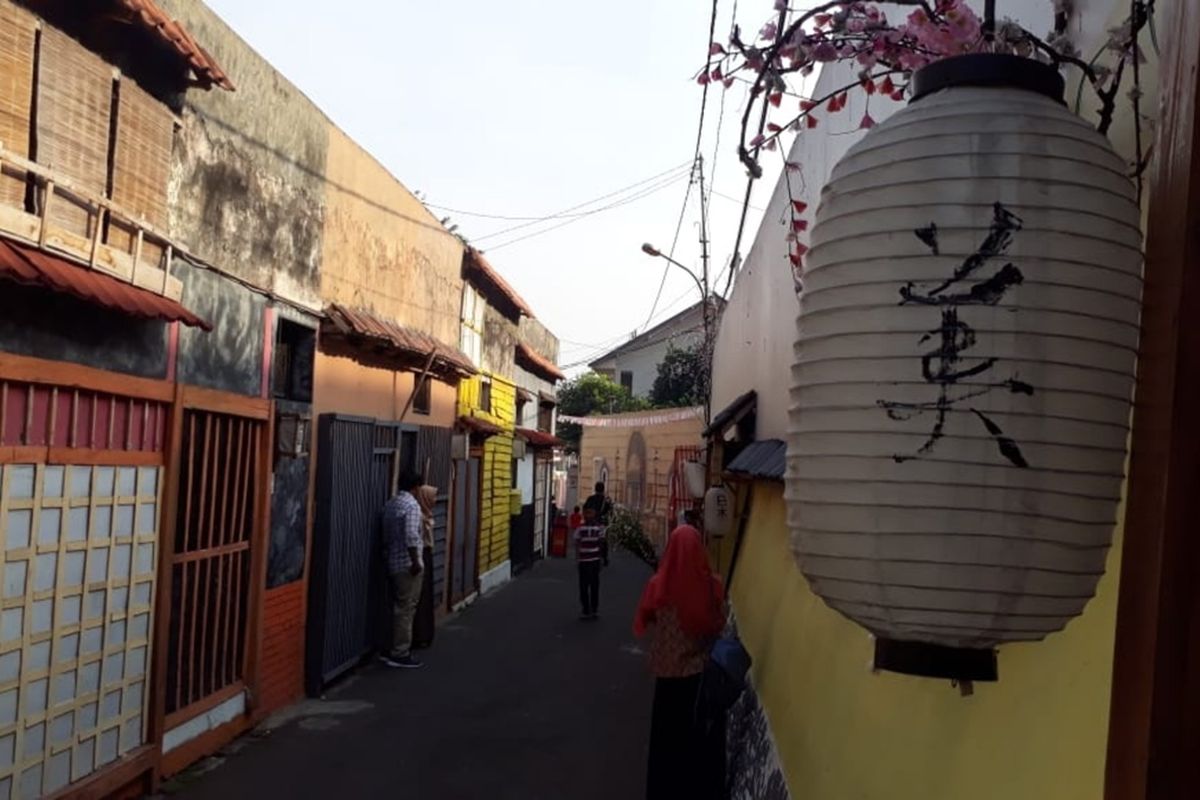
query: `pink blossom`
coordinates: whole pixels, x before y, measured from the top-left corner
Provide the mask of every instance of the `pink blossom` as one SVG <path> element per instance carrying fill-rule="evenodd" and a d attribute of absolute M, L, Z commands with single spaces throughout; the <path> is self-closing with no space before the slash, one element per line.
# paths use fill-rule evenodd
<path fill-rule="evenodd" d="M 838 59 L 838 50 L 831 42 L 821 42 L 812 52 L 813 59 L 818 62 L 830 62 Z"/>
<path fill-rule="evenodd" d="M 758 134 L 750 140 L 749 146 L 753 147 L 757 147 L 762 145 L 765 141 L 765 136 L 762 134 Z"/>
<path fill-rule="evenodd" d="M 710 46 L 709 56 L 720 55 L 725 54 L 725 50 L 722 45 L 714 41 Z"/>
<path fill-rule="evenodd" d="M 876 125 L 876 121 L 871 116 L 868 111 L 863 117 L 860 123 L 860 129 L 868 129 L 872 128 Z"/>

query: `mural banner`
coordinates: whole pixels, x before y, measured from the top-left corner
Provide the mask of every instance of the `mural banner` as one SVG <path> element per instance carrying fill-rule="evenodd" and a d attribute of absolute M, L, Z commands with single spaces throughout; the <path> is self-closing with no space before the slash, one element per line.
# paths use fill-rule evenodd
<path fill-rule="evenodd" d="M 703 407 L 690 407 L 628 415 L 578 417 L 559 414 L 557 418 L 559 422 L 571 423 L 587 427 L 618 428 L 637 428 L 703 418 Z"/>

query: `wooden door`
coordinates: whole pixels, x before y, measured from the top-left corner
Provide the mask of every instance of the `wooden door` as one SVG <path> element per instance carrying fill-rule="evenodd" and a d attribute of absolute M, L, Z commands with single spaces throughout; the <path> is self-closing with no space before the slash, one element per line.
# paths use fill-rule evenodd
<path fill-rule="evenodd" d="M 475 457 L 456 461 L 451 562 L 450 601 L 452 605 L 462 601 L 474 591 L 477 571 L 479 536 L 480 480 L 481 458 Z"/>

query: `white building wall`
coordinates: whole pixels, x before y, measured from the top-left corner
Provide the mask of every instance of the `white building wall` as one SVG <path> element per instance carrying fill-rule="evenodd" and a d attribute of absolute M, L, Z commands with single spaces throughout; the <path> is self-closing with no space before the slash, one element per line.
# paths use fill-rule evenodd
<path fill-rule="evenodd" d="M 714 347 L 713 410 L 719 410 L 751 387 L 758 393 L 758 437 L 784 439 L 787 431 L 788 400 L 798 300 L 791 275 L 786 237 L 790 221 L 788 192 L 781 173 L 759 229 L 736 278 L 734 288 L 722 318 Z M 820 193 L 838 159 L 866 133 L 856 129 L 867 110 L 876 121 L 884 120 L 903 104 L 851 89 L 847 109 L 832 115 L 819 112 L 819 127 L 804 130 L 795 139 L 787 160 L 801 165 L 801 172 L 791 174 L 792 196 L 809 204 L 805 217 L 811 221 L 819 203 Z M 1107 38 L 1107 29 L 1116 24 L 1128 13 L 1128 4 L 1119 0 L 1077 0 L 1070 33 L 1080 50 L 1090 57 Z M 1001 5 L 1000 16 L 1012 18 L 1036 34 L 1052 28 L 1051 0 L 1011 0 Z M 826 64 L 810 94 L 817 98 L 852 82 L 858 70 L 850 64 Z M 1109 135 L 1119 153 L 1132 159 L 1132 118 L 1123 88 L 1116 121 Z M 1151 114 L 1157 107 L 1157 75 L 1148 68 L 1142 74 L 1144 111 Z M 1079 78 L 1068 78 L 1067 99 L 1073 103 Z M 900 20 L 910 9 L 893 8 L 887 15 L 894 22 Z M 776 156 L 768 154 L 763 164 L 777 164 Z M 971 5 L 981 12 L 982 0 Z M 1086 88 L 1083 94 L 1086 102 L 1092 90 Z"/>

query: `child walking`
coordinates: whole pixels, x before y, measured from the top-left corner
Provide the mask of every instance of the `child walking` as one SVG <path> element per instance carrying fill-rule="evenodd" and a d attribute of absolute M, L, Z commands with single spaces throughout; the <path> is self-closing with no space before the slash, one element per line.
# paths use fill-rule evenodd
<path fill-rule="evenodd" d="M 581 619 L 592 620 L 598 617 L 599 588 L 601 567 L 608 565 L 608 552 L 605 528 L 597 523 L 597 514 L 593 508 L 584 508 L 584 524 L 575 530 L 574 537 L 579 578 L 579 587 L 581 607 Z"/>

